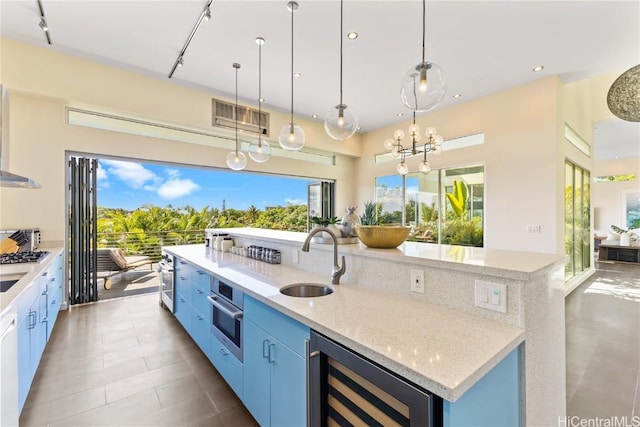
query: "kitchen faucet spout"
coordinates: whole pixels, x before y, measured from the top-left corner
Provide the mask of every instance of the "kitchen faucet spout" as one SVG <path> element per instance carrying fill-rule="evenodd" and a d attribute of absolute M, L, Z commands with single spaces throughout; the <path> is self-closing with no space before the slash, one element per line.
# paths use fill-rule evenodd
<path fill-rule="evenodd" d="M 328 228 L 324 227 L 319 227 L 311 230 L 304 242 L 301 248 L 301 251 L 308 252 L 311 240 L 314 235 L 321 232 L 326 232 L 332 238 L 333 242 L 333 264 L 331 278 L 332 279 L 331 283 L 335 285 L 339 284 L 340 277 L 345 273 L 346 267 L 346 261 L 344 256 L 342 256 L 342 263 L 341 267 L 338 263 L 338 241 L 336 237 Z"/>

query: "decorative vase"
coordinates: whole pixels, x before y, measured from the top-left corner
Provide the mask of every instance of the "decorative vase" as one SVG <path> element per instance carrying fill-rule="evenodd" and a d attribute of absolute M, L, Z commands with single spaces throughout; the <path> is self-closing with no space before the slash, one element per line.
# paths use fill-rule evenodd
<path fill-rule="evenodd" d="M 342 229 L 342 233 L 343 237 L 348 237 L 355 236 L 354 226 L 360 225 L 360 220 L 359 216 L 355 212 L 358 207 L 347 207 L 346 212 L 341 221 Z"/>

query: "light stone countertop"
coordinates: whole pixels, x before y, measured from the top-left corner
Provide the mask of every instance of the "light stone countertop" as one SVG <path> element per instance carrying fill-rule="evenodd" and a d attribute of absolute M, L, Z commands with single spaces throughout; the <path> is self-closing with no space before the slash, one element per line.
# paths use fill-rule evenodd
<path fill-rule="evenodd" d="M 427 266 L 454 270 L 462 272 L 476 273 L 517 280 L 528 280 L 533 276 L 555 264 L 563 265 L 569 260 L 567 256 L 561 255 L 531 252 L 483 248 L 453 245 L 444 245 L 416 242 L 405 242 L 394 249 L 380 249 L 370 248 L 360 242 L 356 244 L 348 244 L 340 245 L 340 254 L 351 254 L 363 257 L 382 259 L 401 262 L 418 263 Z M 301 246 L 308 233 L 250 228 L 229 228 L 227 229 L 207 229 L 207 232 L 221 232 L 258 241 L 277 242 Z M 332 251 L 332 244 L 315 244 L 314 249 Z"/>
<path fill-rule="evenodd" d="M 25 275 L 7 291 L 0 293 L 0 313 L 12 306 L 22 292 L 50 265 L 63 250 L 61 247 L 46 247 L 38 250 L 47 250 L 49 253 L 42 261 L 35 263 L 4 264 L 0 265 L 0 276 L 23 274 Z"/>
<path fill-rule="evenodd" d="M 524 341 L 525 333 L 521 329 L 452 309 L 386 293 L 357 285 L 330 285 L 328 277 L 281 265 L 273 265 L 230 253 L 216 252 L 204 245 L 164 246 L 165 251 L 184 259 L 201 268 L 241 286 L 247 294 L 346 346 L 453 403 L 512 351 Z M 298 298 L 285 296 L 279 293 L 280 287 L 297 282 L 320 283 L 332 287 L 335 292 L 327 296 L 312 298 Z"/>

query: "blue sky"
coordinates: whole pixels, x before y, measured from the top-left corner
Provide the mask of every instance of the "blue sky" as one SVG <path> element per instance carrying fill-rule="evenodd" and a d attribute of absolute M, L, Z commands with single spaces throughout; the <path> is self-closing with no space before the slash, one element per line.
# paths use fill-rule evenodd
<path fill-rule="evenodd" d="M 312 181 L 306 179 L 292 178 L 210 169 L 183 167 L 100 159 L 98 171 L 98 206 L 112 208 L 121 208 L 132 210 L 147 204 L 164 207 L 170 204 L 175 207 L 190 205 L 199 210 L 206 206 L 222 208 L 222 199 L 226 199 L 226 207 L 244 210 L 252 204 L 262 210 L 267 206 L 284 206 L 288 204 L 306 204 L 307 194 L 307 184 Z"/>

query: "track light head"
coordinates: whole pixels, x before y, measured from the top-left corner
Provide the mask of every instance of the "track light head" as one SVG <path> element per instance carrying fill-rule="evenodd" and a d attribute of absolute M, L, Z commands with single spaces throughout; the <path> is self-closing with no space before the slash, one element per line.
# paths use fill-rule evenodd
<path fill-rule="evenodd" d="M 209 6 L 207 6 L 204 11 L 204 17 L 203 15 L 204 20 L 208 21 L 210 20 L 212 15 L 211 16 L 211 11 Z"/>
<path fill-rule="evenodd" d="M 41 19 L 39 23 L 39 27 L 45 32 L 48 32 L 49 29 L 47 24 L 46 23 L 45 19 L 42 16 Z"/>

